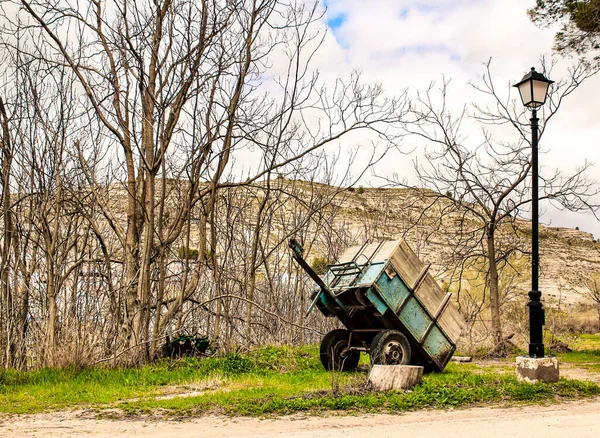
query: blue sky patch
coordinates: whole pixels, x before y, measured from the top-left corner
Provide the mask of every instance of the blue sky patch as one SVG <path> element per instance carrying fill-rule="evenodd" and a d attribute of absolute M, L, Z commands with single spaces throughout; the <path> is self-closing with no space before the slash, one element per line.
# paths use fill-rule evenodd
<path fill-rule="evenodd" d="M 337 15 L 330 17 L 327 18 L 327 25 L 334 31 L 341 27 L 346 20 L 346 14 L 342 13 Z"/>

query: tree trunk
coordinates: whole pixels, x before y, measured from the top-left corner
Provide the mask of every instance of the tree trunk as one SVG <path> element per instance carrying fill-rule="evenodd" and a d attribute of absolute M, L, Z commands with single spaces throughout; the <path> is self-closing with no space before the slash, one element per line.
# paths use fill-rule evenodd
<path fill-rule="evenodd" d="M 45 360 L 47 364 L 53 366 L 54 364 L 56 345 L 56 336 L 58 316 L 58 312 L 56 300 L 56 286 L 54 272 L 51 257 L 47 257 L 48 266 L 46 271 L 47 279 L 47 306 L 46 335 L 44 360 Z"/>
<path fill-rule="evenodd" d="M 137 341 L 135 332 L 133 329 L 133 321 L 138 306 L 137 293 L 137 289 L 139 269 L 139 234 L 138 230 L 139 216 L 139 208 L 136 195 L 137 191 L 137 187 L 132 157 L 126 153 L 126 158 L 128 170 L 127 220 L 126 238 L 124 251 L 125 255 L 125 284 L 126 298 L 125 317 L 124 338 L 128 341 L 129 345 L 135 345 Z"/>
<path fill-rule="evenodd" d="M 2 163 L 2 199 L 1 197 L 3 219 L 4 223 L 2 252 L 0 255 L 1 259 L 0 276 L 0 300 L 2 305 L 0 307 L 0 326 L 2 331 L 0 335 L 0 348 L 4 347 L 6 352 L 4 360 L 5 366 L 12 362 L 12 353 L 14 350 L 14 337 L 13 310 L 14 306 L 12 292 L 10 286 L 10 254 L 13 232 L 13 228 L 12 213 L 10 207 L 11 203 L 10 180 L 12 161 L 12 152 L 8 119 L 3 101 L 0 97 L 0 111 L 2 135 L 1 141 Z"/>
<path fill-rule="evenodd" d="M 251 341 L 252 308 L 252 304 L 254 297 L 254 293 L 256 285 L 256 272 L 258 265 L 257 261 L 260 242 L 260 234 L 263 215 L 270 193 L 270 181 L 267 179 L 267 190 L 261 203 L 256 218 L 256 223 L 253 232 L 253 238 L 251 250 L 251 256 L 249 270 L 249 278 L 247 296 L 248 300 L 246 318 L 246 342 L 248 346 Z"/>
<path fill-rule="evenodd" d="M 490 291 L 490 305 L 492 332 L 495 348 L 501 354 L 503 350 L 503 344 L 502 329 L 500 315 L 499 277 L 496 258 L 496 254 L 494 234 L 494 230 L 488 230 L 487 239 L 488 273 L 488 283 Z"/>
<path fill-rule="evenodd" d="M 165 285 L 166 283 L 166 248 L 164 231 L 165 225 L 165 206 L 167 189 L 166 184 L 167 178 L 164 159 L 162 165 L 161 191 L 158 215 L 158 234 L 160 241 L 159 251 L 158 282 L 158 288 L 156 294 L 155 318 L 154 323 L 152 337 L 150 345 L 150 359 L 157 357 L 157 346 L 158 340 L 162 332 L 161 328 L 162 326 L 161 316 Z M 189 250 L 189 242 L 187 247 Z"/>

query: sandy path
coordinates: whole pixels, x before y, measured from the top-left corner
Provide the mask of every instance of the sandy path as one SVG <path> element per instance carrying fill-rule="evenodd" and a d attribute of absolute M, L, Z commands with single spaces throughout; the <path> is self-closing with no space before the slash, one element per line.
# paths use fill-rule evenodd
<path fill-rule="evenodd" d="M 600 437 L 600 398 L 589 401 L 568 402 L 558 405 L 503 408 L 476 408 L 460 410 L 411 412 L 399 415 L 373 415 L 343 416 L 333 415 L 324 417 L 304 416 L 293 416 L 276 419 L 232 418 L 211 416 L 184 421 L 119 420 L 99 420 L 84 412 L 64 412 L 7 418 L 1 418 L 0 437 L 73 437 L 77 436 L 96 437 L 201 437 L 211 438 L 222 437 L 375 437 L 379 438 L 405 436 L 413 438 L 441 436 L 482 437 L 510 437 L 514 436 L 539 437 Z"/>

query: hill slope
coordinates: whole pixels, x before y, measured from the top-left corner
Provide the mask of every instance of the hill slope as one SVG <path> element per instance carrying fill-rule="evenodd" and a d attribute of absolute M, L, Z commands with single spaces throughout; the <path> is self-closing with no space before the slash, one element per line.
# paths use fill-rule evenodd
<path fill-rule="evenodd" d="M 421 258 L 430 263 L 439 280 L 450 281 L 450 273 L 457 267 L 461 250 L 458 245 L 464 246 L 465 242 L 457 238 L 458 223 L 464 227 L 465 222 L 470 223 L 472 229 L 481 225 L 463 212 L 451 211 L 444 205 L 433 205 L 434 195 L 425 190 L 407 189 L 361 189 L 344 193 L 339 200 L 340 211 L 336 217 L 337 227 L 345 226 L 356 240 L 367 239 L 371 240 L 404 238 Z M 581 302 L 589 303 L 585 283 L 595 273 L 600 273 L 600 242 L 594 241 L 592 234 L 574 229 L 540 226 L 540 288 L 547 303 L 570 307 Z M 519 249 L 512 258 L 514 284 L 520 293 L 526 294 L 530 287 L 531 222 L 522 220 L 515 220 L 516 229 L 505 226 L 498 231 L 497 242 Z"/>

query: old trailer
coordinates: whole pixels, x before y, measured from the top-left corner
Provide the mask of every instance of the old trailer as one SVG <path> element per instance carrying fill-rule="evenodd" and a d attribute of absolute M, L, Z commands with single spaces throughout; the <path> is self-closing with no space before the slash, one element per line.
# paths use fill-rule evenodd
<path fill-rule="evenodd" d="M 404 241 L 384 241 L 348 249 L 336 264 L 328 265 L 326 274 L 320 278 L 303 258 L 303 247 L 293 238 L 289 243 L 294 258 L 320 287 L 313 294 L 309 314 L 315 307 L 327 317 L 337 317 L 346 329 L 337 329 L 326 334 L 321 343 L 320 356 L 323 365 L 327 370 L 336 369 L 349 370 L 357 367 L 361 351 L 369 352 L 372 364 L 404 364 L 421 365 L 430 371 L 442 371 L 454 353 L 457 341 L 465 324 L 462 317 L 452 302 L 450 293 L 444 293 L 429 271 L 430 266 L 423 263 Z"/>

